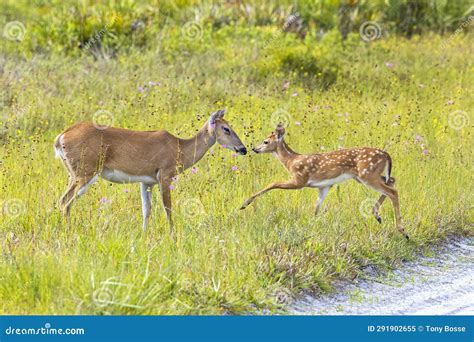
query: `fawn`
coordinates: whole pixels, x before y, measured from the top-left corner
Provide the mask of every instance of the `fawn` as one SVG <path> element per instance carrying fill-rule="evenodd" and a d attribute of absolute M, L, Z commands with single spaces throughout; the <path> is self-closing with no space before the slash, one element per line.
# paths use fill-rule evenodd
<path fill-rule="evenodd" d="M 392 159 L 388 153 L 380 149 L 367 147 L 361 148 L 345 149 L 326 153 L 300 154 L 291 149 L 284 140 L 285 129 L 280 123 L 276 128 L 261 144 L 252 150 L 256 153 L 273 153 L 285 167 L 292 176 L 291 180 L 273 183 L 253 195 L 244 203 L 240 209 L 244 209 L 259 196 L 273 189 L 300 189 L 306 187 L 318 188 L 319 192 L 315 211 L 315 215 L 319 213 L 323 202 L 332 186 L 352 178 L 382 194 L 374 206 L 373 213 L 378 222 L 382 223 L 379 214 L 379 209 L 386 197 L 391 200 L 395 211 L 396 226 L 401 234 L 408 240 L 409 236 L 404 229 L 401 222 L 398 193 L 394 187 L 395 179 L 391 177 Z M 385 172 L 385 176 L 381 175 Z"/>

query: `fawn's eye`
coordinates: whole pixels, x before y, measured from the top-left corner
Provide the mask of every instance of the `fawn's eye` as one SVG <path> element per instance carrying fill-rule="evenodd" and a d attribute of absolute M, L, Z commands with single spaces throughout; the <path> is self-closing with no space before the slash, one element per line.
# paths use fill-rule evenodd
<path fill-rule="evenodd" d="M 270 142 L 267 140 L 266 140 L 262 143 L 267 144 Z"/>
<path fill-rule="evenodd" d="M 227 127 L 223 127 L 223 129 L 226 134 L 230 134 L 230 129 Z"/>

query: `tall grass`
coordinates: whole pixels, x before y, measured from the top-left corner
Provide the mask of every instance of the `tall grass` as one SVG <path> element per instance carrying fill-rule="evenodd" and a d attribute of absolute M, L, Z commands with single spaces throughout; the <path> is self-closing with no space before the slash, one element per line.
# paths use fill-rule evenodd
<path fill-rule="evenodd" d="M 370 0 L 350 1 L 340 0 L 296 1 L 292 0 L 276 1 L 204 1 L 187 0 L 183 1 L 167 0 L 138 1 L 134 0 L 107 1 L 75 0 L 62 1 L 58 0 L 46 1 L 5 0 L 0 3 L 0 27 L 11 21 L 21 21 L 25 26 L 26 32 L 21 45 L 10 43 L 6 48 L 11 51 L 20 51 L 24 53 L 62 53 L 74 55 L 94 53 L 100 55 L 114 56 L 135 49 L 143 49 L 156 45 L 156 38 L 171 25 L 182 29 L 186 23 L 194 22 L 205 28 L 215 31 L 225 28 L 238 29 L 244 27 L 281 27 L 291 14 L 299 14 L 299 19 L 289 30 L 298 31 L 300 36 L 315 36 L 337 29 L 345 36 L 351 32 L 358 32 L 363 22 L 374 21 L 380 24 L 384 35 L 397 34 L 409 37 L 418 34 L 433 32 L 449 34 L 457 29 L 474 11 L 472 0 L 458 0 L 454 1 L 442 0 Z M 94 39 L 98 34 L 102 36 L 100 40 Z"/>
<path fill-rule="evenodd" d="M 457 36 L 441 50 L 442 38 L 433 34 L 410 39 L 392 37 L 365 43 L 352 34 L 344 41 L 331 32 L 317 43 L 281 33 L 264 51 L 261 44 L 276 33 L 268 28 L 243 28 L 236 30 L 205 31 L 202 41 L 177 40 L 181 30 L 171 27 L 158 49 L 135 50 L 110 60 L 52 54 L 33 58 L 4 53 L 0 169 L 2 210 L 0 216 L 0 314 L 164 314 L 243 313 L 265 309 L 278 310 L 301 290 L 328 291 L 334 279 L 359 277 L 368 264 L 387 269 L 414 256 L 414 252 L 451 234 L 472 234 L 472 147 L 473 69 L 471 36 Z M 369 146 L 385 148 L 393 158 L 404 223 L 412 241 L 407 243 L 395 228 L 390 202 L 381 208 L 382 226 L 363 209 L 378 194 L 355 183 L 346 183 L 332 188 L 320 217 L 312 216 L 317 195 L 314 189 L 291 192 L 276 191 L 266 194 L 244 211 L 237 210 L 248 196 L 272 181 L 289 177 L 273 156 L 253 155 L 235 157 L 217 145 L 197 166 L 197 174 L 187 172 L 179 176 L 172 191 L 176 223 L 176 242 L 170 237 L 159 197 L 155 192 L 152 220 L 146 234 L 142 230 L 138 185 L 113 185 L 101 180 L 73 205 L 72 224 L 68 229 L 58 213 L 57 200 L 66 187 L 67 175 L 60 162 L 54 159 L 53 138 L 69 125 L 80 120 L 90 120 L 98 109 L 111 112 L 115 126 L 146 130 L 164 128 L 180 136 L 192 136 L 213 110 L 227 107 L 227 119 L 249 147 L 261 141 L 282 120 L 287 123 L 287 143 L 300 152 L 328 151 L 342 147 Z M 281 88 L 289 80 L 289 89 Z"/>

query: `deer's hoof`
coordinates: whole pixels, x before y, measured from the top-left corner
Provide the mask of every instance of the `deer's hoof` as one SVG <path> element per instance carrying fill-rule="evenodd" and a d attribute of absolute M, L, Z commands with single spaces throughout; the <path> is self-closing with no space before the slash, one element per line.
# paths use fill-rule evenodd
<path fill-rule="evenodd" d="M 377 216 L 375 217 L 378 223 L 381 224 L 382 224 L 382 220 L 380 216 Z"/>

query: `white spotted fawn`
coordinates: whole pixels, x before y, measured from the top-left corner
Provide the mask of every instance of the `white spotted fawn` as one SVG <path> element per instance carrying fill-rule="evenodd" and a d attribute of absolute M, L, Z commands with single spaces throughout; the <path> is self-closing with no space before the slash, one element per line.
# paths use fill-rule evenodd
<path fill-rule="evenodd" d="M 409 237 L 402 226 L 399 205 L 398 191 L 394 188 L 395 179 L 391 176 L 392 160 L 388 153 L 380 149 L 367 147 L 361 148 L 345 149 L 326 153 L 308 154 L 299 154 L 292 150 L 283 139 L 285 132 L 284 128 L 280 123 L 276 128 L 261 144 L 252 150 L 256 153 L 273 153 L 285 167 L 292 176 L 291 180 L 273 183 L 251 196 L 240 209 L 244 209 L 259 196 L 273 189 L 300 189 L 306 187 L 313 187 L 319 190 L 318 199 L 315 210 L 315 215 L 320 211 L 322 204 L 330 189 L 333 185 L 349 179 L 353 179 L 380 192 L 381 196 L 375 204 L 373 209 L 373 213 L 378 222 L 382 223 L 379 214 L 379 209 L 386 197 L 390 197 L 395 211 L 396 227 L 408 241 Z M 385 172 L 385 176 L 381 175 Z"/>

